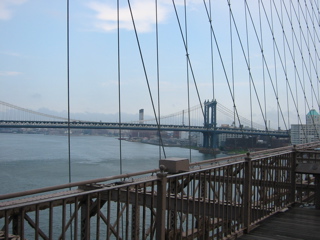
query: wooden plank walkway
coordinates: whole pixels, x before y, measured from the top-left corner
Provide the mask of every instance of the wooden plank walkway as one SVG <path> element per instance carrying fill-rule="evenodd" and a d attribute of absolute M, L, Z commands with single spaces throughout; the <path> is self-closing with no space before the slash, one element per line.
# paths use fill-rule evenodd
<path fill-rule="evenodd" d="M 320 240 L 320 211 L 313 208 L 304 208 L 294 207 L 287 211 L 282 213 L 278 213 L 271 217 L 260 223 L 258 227 L 249 233 L 242 236 L 237 239 L 246 240 L 265 240 L 269 239 L 282 240 Z"/>

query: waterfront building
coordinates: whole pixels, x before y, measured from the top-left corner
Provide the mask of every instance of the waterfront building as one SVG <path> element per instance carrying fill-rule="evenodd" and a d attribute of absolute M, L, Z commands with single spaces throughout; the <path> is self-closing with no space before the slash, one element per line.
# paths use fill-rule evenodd
<path fill-rule="evenodd" d="M 218 137 L 218 146 L 224 146 L 228 138 L 229 139 L 242 139 L 243 137 L 243 135 L 241 134 L 237 134 L 225 133 L 221 133 L 223 134 L 219 134 Z"/>
<path fill-rule="evenodd" d="M 300 144 L 312 142 L 317 141 L 319 141 L 320 125 L 320 116 L 318 112 L 314 109 L 311 109 L 307 115 L 306 116 L 306 124 L 292 124 L 291 127 L 291 143 L 294 144 Z"/>

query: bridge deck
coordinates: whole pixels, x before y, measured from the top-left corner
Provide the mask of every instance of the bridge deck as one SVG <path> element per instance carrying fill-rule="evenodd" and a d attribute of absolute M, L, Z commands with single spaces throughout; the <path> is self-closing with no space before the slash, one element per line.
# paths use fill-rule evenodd
<path fill-rule="evenodd" d="M 320 214 L 320 210 L 309 208 L 303 208 L 295 207 L 283 213 L 279 213 L 267 219 L 258 225 L 260 226 L 253 230 L 248 234 L 246 234 L 238 239 L 245 240 L 264 240 L 268 239 L 285 240 L 298 240 L 304 239 L 313 240 L 320 239 L 320 230 L 319 226 Z"/>

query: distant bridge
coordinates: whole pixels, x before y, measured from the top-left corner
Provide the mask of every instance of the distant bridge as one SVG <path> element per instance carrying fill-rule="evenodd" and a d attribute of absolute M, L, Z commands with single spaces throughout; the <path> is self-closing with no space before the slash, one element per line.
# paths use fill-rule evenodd
<path fill-rule="evenodd" d="M 156 131 L 160 129 L 160 131 L 179 131 L 202 132 L 206 132 L 220 134 L 224 133 L 231 134 L 256 135 L 268 136 L 283 137 L 288 137 L 290 136 L 288 131 L 268 131 L 255 129 L 243 128 L 233 128 L 213 127 L 209 128 L 202 126 L 171 125 L 162 125 L 137 123 L 125 123 L 103 122 L 71 121 L 73 122 L 61 121 L 8 121 L 0 120 L 0 128 L 62 128 L 83 129 L 118 129 L 120 128 L 126 130 L 149 130 Z"/>
<path fill-rule="evenodd" d="M 289 130 L 284 131 L 278 130 L 269 130 L 266 126 L 262 129 L 254 128 L 251 123 L 251 127 L 245 127 L 241 124 L 240 127 L 231 126 L 233 127 L 217 127 L 217 101 L 205 101 L 202 108 L 201 105 L 201 115 L 198 114 L 198 119 L 202 119 L 202 121 L 197 119 L 198 125 L 191 121 L 184 125 L 184 111 L 166 116 L 161 117 L 161 125 L 159 120 L 141 120 L 138 122 L 120 122 L 84 121 L 65 119 L 57 116 L 55 120 L 46 121 L 40 120 L 0 120 L 0 128 L 53 128 L 88 129 L 112 129 L 135 130 L 169 131 L 201 132 L 203 135 L 203 148 L 219 148 L 218 139 L 218 134 L 227 134 L 248 135 L 250 136 L 255 135 L 286 138 L 290 137 L 290 133 Z M 43 117 L 55 119 L 55 116 L 40 113 L 28 110 L 5 103 L 5 105 L 16 110 L 26 112 Z M 163 119 L 173 122 L 172 118 L 178 117 L 182 119 L 182 124 L 178 120 L 179 124 L 167 124 L 167 121 L 163 121 Z M 196 111 L 200 109 L 200 106 L 191 108 L 189 111 Z"/>

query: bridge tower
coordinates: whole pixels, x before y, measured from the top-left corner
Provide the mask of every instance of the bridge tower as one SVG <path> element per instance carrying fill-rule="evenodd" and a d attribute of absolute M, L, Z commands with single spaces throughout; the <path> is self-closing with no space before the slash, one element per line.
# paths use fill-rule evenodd
<path fill-rule="evenodd" d="M 217 103 L 216 99 L 211 101 L 205 101 L 204 104 L 204 127 L 210 129 L 214 128 L 212 129 L 216 130 L 217 126 L 216 109 Z M 218 134 L 214 131 L 215 132 L 210 132 L 204 131 L 203 134 L 203 147 L 206 148 L 217 148 L 218 146 Z"/>

